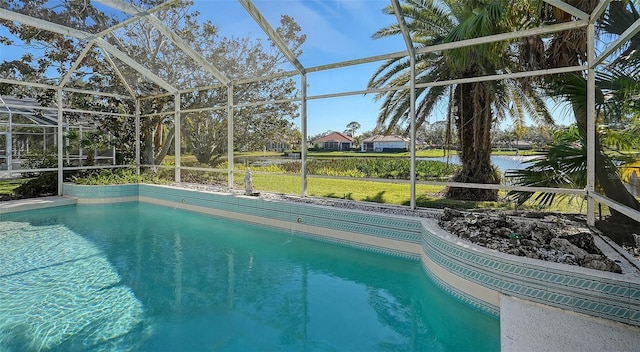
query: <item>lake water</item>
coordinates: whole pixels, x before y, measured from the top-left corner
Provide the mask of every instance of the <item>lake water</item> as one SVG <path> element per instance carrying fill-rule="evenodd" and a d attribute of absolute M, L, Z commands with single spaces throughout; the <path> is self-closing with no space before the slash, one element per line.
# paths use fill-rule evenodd
<path fill-rule="evenodd" d="M 503 174 L 508 170 L 512 170 L 523 169 L 527 167 L 530 161 L 538 156 L 511 156 L 499 155 L 497 156 L 491 156 L 491 161 L 494 166 L 498 167 Z M 416 158 L 419 160 L 432 160 L 437 161 L 448 162 L 452 164 L 461 164 L 460 159 L 457 155 L 451 155 L 453 156 L 442 157 Z"/>

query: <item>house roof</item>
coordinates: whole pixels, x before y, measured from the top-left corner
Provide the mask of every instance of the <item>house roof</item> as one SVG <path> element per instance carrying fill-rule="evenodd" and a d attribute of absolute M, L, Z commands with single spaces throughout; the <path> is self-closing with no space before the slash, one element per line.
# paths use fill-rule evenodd
<path fill-rule="evenodd" d="M 338 132 L 334 132 L 332 133 L 327 135 L 319 138 L 312 141 L 313 143 L 334 142 L 354 142 L 354 138 L 351 137 L 343 133 Z"/>
<path fill-rule="evenodd" d="M 396 135 L 376 135 L 371 137 L 370 137 L 363 140 L 362 142 L 370 142 L 368 143 L 375 142 L 407 142 L 410 140 L 409 139 Z"/>

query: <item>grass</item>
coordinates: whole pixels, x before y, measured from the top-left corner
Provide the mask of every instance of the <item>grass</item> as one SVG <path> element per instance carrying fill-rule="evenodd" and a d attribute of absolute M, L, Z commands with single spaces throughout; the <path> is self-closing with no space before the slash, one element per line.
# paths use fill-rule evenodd
<path fill-rule="evenodd" d="M 1 180 L 0 183 L 0 195 L 13 195 L 13 190 L 23 184 L 32 179 L 30 178 L 26 178 L 22 179 L 15 179 Z"/>
<path fill-rule="evenodd" d="M 410 205 L 410 184 L 406 183 L 381 182 L 366 180 L 335 178 L 328 178 L 308 176 L 307 192 L 308 196 L 343 199 L 398 205 Z M 477 201 L 464 201 L 445 199 L 441 195 L 444 190 L 443 186 L 416 184 L 416 203 L 417 207 L 434 208 L 443 208 L 448 207 L 462 209 L 488 208 L 493 209 L 516 209 L 515 203 L 508 201 L 491 202 Z M 254 190 L 259 191 L 297 195 L 301 194 L 301 175 L 262 173 L 253 171 Z M 521 208 L 528 209 L 538 209 L 555 212 L 574 213 L 585 213 L 586 203 L 580 199 L 568 197 L 555 202 L 553 206 L 543 209 L 529 201 Z M 15 188 L 29 179 L 17 179 L 0 181 L 0 194 L 11 195 Z M 114 182 L 113 176 L 98 173 L 91 182 L 103 184 Z M 238 188 L 243 189 L 242 183 L 244 176 L 244 172 L 237 172 L 235 179 Z M 149 180 L 140 180 L 136 177 L 124 175 L 124 183 L 140 181 L 153 182 Z M 408 155 L 408 153 L 365 153 L 372 156 L 388 155 L 399 156 Z M 428 150 L 424 155 L 433 155 L 438 152 L 441 157 L 442 150 Z M 182 161 L 195 161 L 195 157 L 184 155 Z M 317 155 L 333 155 L 338 156 L 347 152 L 323 153 Z M 235 155 L 249 156 L 256 153 L 239 153 Z M 348 152 L 352 156 L 363 155 L 364 153 Z M 171 157 L 164 161 L 171 164 L 175 160 Z M 183 170 L 183 176 L 187 182 L 187 170 Z M 507 192 L 501 192 L 502 197 Z"/>
<path fill-rule="evenodd" d="M 410 205 L 410 184 L 358 180 L 321 178 L 309 176 L 307 186 L 307 195 L 315 197 L 323 197 L 399 205 Z M 512 202 L 506 201 L 491 202 L 481 201 L 465 201 L 445 199 L 440 196 L 445 187 L 441 186 L 416 184 L 416 205 L 420 207 L 441 209 L 447 207 L 459 209 L 516 209 L 516 205 Z M 279 175 L 253 173 L 253 184 L 256 191 L 297 195 L 301 194 L 301 175 Z M 527 203 L 520 209 L 539 210 L 568 213 L 583 213 L 587 205 L 580 200 L 566 198 L 558 201 L 551 207 L 543 209 L 532 202 Z M 237 187 L 243 189 L 243 178 L 241 174 L 237 174 L 235 178 Z M 507 192 L 501 192 L 502 197 Z"/>

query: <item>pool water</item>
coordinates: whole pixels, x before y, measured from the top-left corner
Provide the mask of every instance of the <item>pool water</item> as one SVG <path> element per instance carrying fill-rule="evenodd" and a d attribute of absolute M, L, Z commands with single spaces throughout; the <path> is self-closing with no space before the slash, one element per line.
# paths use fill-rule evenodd
<path fill-rule="evenodd" d="M 499 319 L 461 303 L 433 284 L 422 271 L 421 263 L 306 239 L 290 233 L 149 204 L 127 204 L 70 206 L 26 213 L 6 214 L 0 224 L 0 351 L 54 350 L 59 351 L 406 351 L 499 351 Z"/>

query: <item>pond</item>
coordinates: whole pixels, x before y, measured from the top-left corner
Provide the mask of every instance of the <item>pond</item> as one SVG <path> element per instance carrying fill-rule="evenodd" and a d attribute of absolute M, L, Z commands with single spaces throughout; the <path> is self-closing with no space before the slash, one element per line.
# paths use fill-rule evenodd
<path fill-rule="evenodd" d="M 526 168 L 534 158 L 538 156 L 512 156 L 498 155 L 496 156 L 491 156 L 491 163 L 501 171 L 502 175 L 508 170 L 518 170 Z M 420 160 L 432 160 L 452 163 L 455 164 L 460 164 L 460 158 L 456 155 L 447 157 L 417 158 Z M 637 197 L 640 197 L 640 182 L 630 183 L 625 182 L 624 185 L 630 193 Z"/>
<path fill-rule="evenodd" d="M 498 167 L 503 174 L 508 170 L 514 170 L 523 169 L 527 167 L 530 161 L 538 156 L 515 156 L 497 155 L 495 156 L 491 156 L 491 161 L 494 166 Z M 452 155 L 452 156 L 420 158 L 416 158 L 419 160 L 432 160 L 437 161 L 448 162 L 454 164 L 461 164 L 460 159 L 457 155 Z"/>

